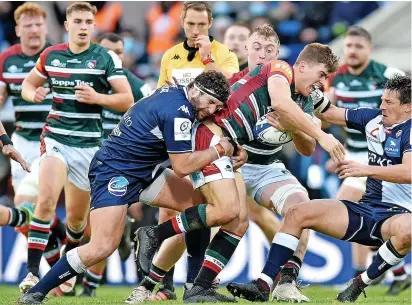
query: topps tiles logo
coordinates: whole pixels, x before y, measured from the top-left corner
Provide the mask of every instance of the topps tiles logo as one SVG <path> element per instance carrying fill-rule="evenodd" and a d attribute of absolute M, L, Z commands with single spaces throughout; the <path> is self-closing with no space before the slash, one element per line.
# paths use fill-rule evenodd
<path fill-rule="evenodd" d="M 51 78 L 52 85 L 56 86 L 67 87 L 73 87 L 83 85 L 87 85 L 91 87 L 93 87 L 95 83 L 91 82 L 87 82 L 79 80 L 59 80 L 55 78 Z"/>

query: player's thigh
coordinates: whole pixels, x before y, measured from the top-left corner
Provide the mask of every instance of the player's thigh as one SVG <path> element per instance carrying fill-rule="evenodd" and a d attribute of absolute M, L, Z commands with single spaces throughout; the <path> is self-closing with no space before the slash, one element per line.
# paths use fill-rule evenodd
<path fill-rule="evenodd" d="M 55 206 L 62 190 L 66 182 L 67 178 L 67 168 L 65 162 L 61 158 L 53 156 L 47 156 L 40 161 L 39 176 L 39 190 L 38 201 L 36 205 L 36 211 L 40 205 L 49 204 L 53 203 Z"/>
<path fill-rule="evenodd" d="M 384 221 L 381 227 L 381 234 L 384 241 L 388 241 L 391 237 L 396 235 L 401 236 L 405 236 L 405 239 L 409 239 L 409 243 L 410 245 L 411 233 L 411 213 L 405 213 L 403 214 L 395 215 Z"/>
<path fill-rule="evenodd" d="M 86 220 L 89 213 L 90 207 L 90 192 L 80 189 L 72 183 L 68 181 L 64 187 L 65 195 L 65 199 L 67 222 L 68 224 L 75 227 L 82 226 Z"/>
<path fill-rule="evenodd" d="M 294 205 L 304 202 L 309 201 L 309 198 L 306 189 L 300 184 L 296 178 L 285 180 L 278 182 L 270 183 L 265 187 L 261 197 L 261 201 L 264 206 L 268 207 L 272 210 L 277 212 L 280 215 L 284 216 L 289 208 Z"/>
<path fill-rule="evenodd" d="M 169 169 L 165 169 L 161 175 L 147 188 L 140 194 L 140 201 L 153 206 L 166 208 L 178 211 L 183 211 L 192 206 L 205 202 L 201 193 L 194 190 L 192 184 L 189 179 L 178 177 L 174 172 Z"/>
<path fill-rule="evenodd" d="M 349 223 L 349 219 L 347 207 L 343 203 L 338 200 L 332 199 L 321 199 L 319 200 L 314 200 L 306 202 L 290 207 L 286 214 L 284 221 L 284 226 L 297 226 L 301 229 L 312 229 L 318 232 L 341 240 L 345 235 L 347 231 Z"/>
<path fill-rule="evenodd" d="M 352 179 L 346 178 L 339 189 L 337 196 L 338 200 L 346 200 L 354 202 L 356 202 L 360 201 L 360 200 L 364 194 L 365 190 L 365 184 L 366 182 L 361 180 L 354 177 L 349 177 L 354 179 Z"/>

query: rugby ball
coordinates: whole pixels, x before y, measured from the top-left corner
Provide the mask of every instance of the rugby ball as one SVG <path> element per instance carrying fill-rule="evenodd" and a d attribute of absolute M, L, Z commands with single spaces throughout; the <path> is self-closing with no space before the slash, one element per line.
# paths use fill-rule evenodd
<path fill-rule="evenodd" d="M 267 121 L 266 116 L 262 116 L 257 122 L 254 129 L 254 136 L 257 141 L 263 144 L 268 145 L 276 146 L 288 143 L 288 142 L 292 141 L 292 136 L 287 132 L 282 131 L 270 125 Z"/>

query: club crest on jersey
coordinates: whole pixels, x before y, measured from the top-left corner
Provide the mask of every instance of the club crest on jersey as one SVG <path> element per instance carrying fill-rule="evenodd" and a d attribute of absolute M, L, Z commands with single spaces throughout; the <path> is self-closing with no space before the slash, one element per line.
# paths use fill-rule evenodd
<path fill-rule="evenodd" d="M 127 187 L 129 184 L 128 180 L 124 177 L 122 176 L 118 176 L 120 177 L 115 177 L 110 180 L 108 186 L 108 190 L 112 195 L 120 197 L 125 195 L 127 191 Z"/>
<path fill-rule="evenodd" d="M 93 69 L 95 68 L 97 64 L 97 60 L 93 59 L 91 60 L 87 60 L 85 63 L 86 67 L 89 69 Z"/>
<path fill-rule="evenodd" d="M 396 138 L 388 137 L 385 143 L 385 145 L 384 149 L 387 156 L 392 157 L 400 157 L 400 148 L 401 140 L 400 138 Z"/>

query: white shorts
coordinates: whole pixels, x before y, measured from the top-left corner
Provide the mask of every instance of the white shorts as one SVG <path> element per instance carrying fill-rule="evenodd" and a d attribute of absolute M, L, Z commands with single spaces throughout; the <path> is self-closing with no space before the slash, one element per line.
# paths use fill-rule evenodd
<path fill-rule="evenodd" d="M 26 174 L 20 183 L 15 191 L 15 195 L 24 196 L 29 196 L 36 197 L 38 196 L 39 172 L 40 157 L 36 159 L 31 163 L 30 168 L 31 172 Z"/>
<path fill-rule="evenodd" d="M 24 138 L 16 133 L 13 133 L 11 138 L 13 145 L 16 149 L 21 155 L 24 160 L 30 165 L 34 162 L 34 160 L 40 157 L 40 142 L 34 141 L 30 141 Z M 19 185 L 23 179 L 28 173 L 24 170 L 18 162 L 11 160 L 11 165 L 12 183 L 15 193 Z"/>
<path fill-rule="evenodd" d="M 190 175 L 193 185 L 195 189 L 199 188 L 204 185 L 211 182 L 224 179 L 233 179 L 235 178 L 231 159 L 228 157 L 222 157 L 208 165 L 201 170 Z M 209 128 L 202 124 L 196 124 L 192 130 L 192 137 L 193 149 L 199 151 L 207 149 L 217 144 L 220 140 L 220 136 L 214 134 Z"/>
<path fill-rule="evenodd" d="M 360 190 L 361 191 L 365 192 L 366 190 L 366 185 L 367 177 L 347 177 L 349 178 L 345 178 L 341 185 L 343 185 L 355 188 Z M 348 160 L 352 160 L 357 161 L 363 164 L 368 164 L 368 153 L 364 151 L 358 152 L 351 152 L 346 150 L 346 155 L 345 159 Z"/>
<path fill-rule="evenodd" d="M 90 191 L 90 185 L 88 177 L 89 167 L 92 159 L 97 151 L 98 151 L 99 147 L 81 148 L 64 145 L 48 137 L 44 137 L 44 148 L 42 144 L 42 152 L 44 152 L 41 157 L 42 160 L 46 157 L 54 157 L 58 158 L 64 162 L 67 168 L 68 174 L 68 180 L 81 190 L 86 191 Z"/>
<path fill-rule="evenodd" d="M 244 164 L 241 168 L 243 178 L 245 182 L 248 195 L 252 198 L 258 203 L 261 204 L 261 197 L 267 186 L 271 184 L 291 179 L 295 179 L 295 177 L 286 169 L 284 164 L 280 162 L 267 165 L 250 164 L 248 163 Z"/>

